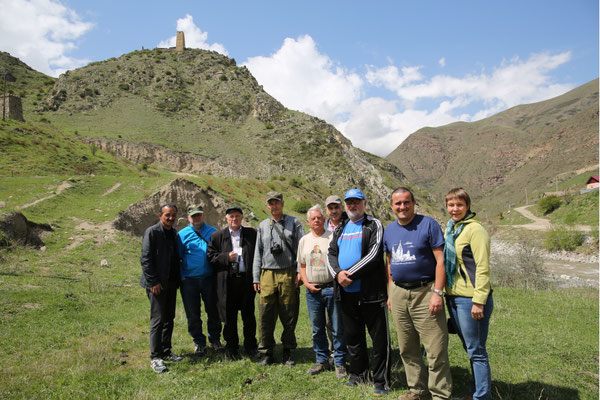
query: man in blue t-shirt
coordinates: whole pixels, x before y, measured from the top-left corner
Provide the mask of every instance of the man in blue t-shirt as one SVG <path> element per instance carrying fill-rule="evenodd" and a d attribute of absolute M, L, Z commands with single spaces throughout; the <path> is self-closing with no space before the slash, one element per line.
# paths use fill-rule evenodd
<path fill-rule="evenodd" d="M 452 381 L 448 356 L 448 335 L 443 302 L 443 289 L 446 279 L 443 257 L 444 238 L 439 224 L 433 218 L 415 214 L 415 201 L 413 193 L 405 187 L 400 187 L 392 193 L 391 206 L 398 219 L 386 227 L 383 240 L 389 277 L 389 304 L 397 329 L 399 349 L 405 370 L 409 392 L 401 396 L 399 400 L 436 399 L 449 399 L 452 391 Z M 429 369 L 425 366 L 420 349 L 421 340 L 427 354 Z"/>

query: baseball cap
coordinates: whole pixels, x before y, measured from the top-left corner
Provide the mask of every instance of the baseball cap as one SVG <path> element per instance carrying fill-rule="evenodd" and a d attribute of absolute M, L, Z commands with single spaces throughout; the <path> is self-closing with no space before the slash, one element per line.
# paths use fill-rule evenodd
<path fill-rule="evenodd" d="M 203 213 L 203 206 L 199 204 L 195 205 L 190 205 L 187 209 L 187 214 L 188 216 L 192 216 L 196 214 Z"/>
<path fill-rule="evenodd" d="M 283 196 L 282 194 L 278 192 L 273 191 L 267 193 L 267 197 L 266 201 L 268 202 L 270 200 L 275 199 L 280 201 L 283 202 Z"/>
<path fill-rule="evenodd" d="M 327 197 L 325 201 L 325 206 L 328 206 L 329 204 L 336 203 L 340 205 L 342 205 L 342 201 L 339 196 L 335 195 L 330 195 L 332 196 Z"/>
<path fill-rule="evenodd" d="M 358 189 L 351 189 L 346 192 L 344 199 L 345 200 L 352 198 L 360 199 L 361 200 L 365 200 L 365 197 L 362 192 Z"/>

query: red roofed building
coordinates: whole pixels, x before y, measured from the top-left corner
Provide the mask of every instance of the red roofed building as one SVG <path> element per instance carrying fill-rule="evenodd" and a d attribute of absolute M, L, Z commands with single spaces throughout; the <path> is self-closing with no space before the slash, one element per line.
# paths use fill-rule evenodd
<path fill-rule="evenodd" d="M 591 189 L 599 188 L 600 184 L 599 179 L 599 175 L 594 175 L 590 177 L 586 183 L 586 187 L 588 190 Z"/>

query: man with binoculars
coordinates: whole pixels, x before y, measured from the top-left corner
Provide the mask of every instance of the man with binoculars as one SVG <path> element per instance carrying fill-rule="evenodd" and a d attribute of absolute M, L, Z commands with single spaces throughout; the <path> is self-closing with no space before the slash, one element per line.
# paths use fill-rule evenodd
<path fill-rule="evenodd" d="M 296 217 L 283 214 L 284 203 L 282 194 L 277 192 L 268 192 L 266 201 L 271 217 L 264 220 L 259 224 L 253 263 L 253 282 L 255 291 L 260 294 L 259 299 L 259 352 L 263 355 L 259 365 L 268 365 L 275 362 L 274 353 L 275 342 L 274 335 L 276 321 L 278 315 L 283 327 L 281 339 L 283 347 L 283 362 L 288 366 L 294 366 L 291 351 L 297 347 L 295 332 L 299 309 L 299 273 L 296 261 L 299 240 L 306 234 L 301 223 Z"/>

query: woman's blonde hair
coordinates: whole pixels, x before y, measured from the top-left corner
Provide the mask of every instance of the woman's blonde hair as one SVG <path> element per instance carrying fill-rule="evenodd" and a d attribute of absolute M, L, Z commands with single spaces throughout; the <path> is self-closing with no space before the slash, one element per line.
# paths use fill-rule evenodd
<path fill-rule="evenodd" d="M 467 207 L 467 209 L 470 209 L 471 205 L 471 200 L 469 194 L 462 188 L 455 188 L 451 190 L 450 190 L 445 197 L 445 204 L 447 205 L 448 201 L 454 199 L 460 199 L 464 201 Z"/>

